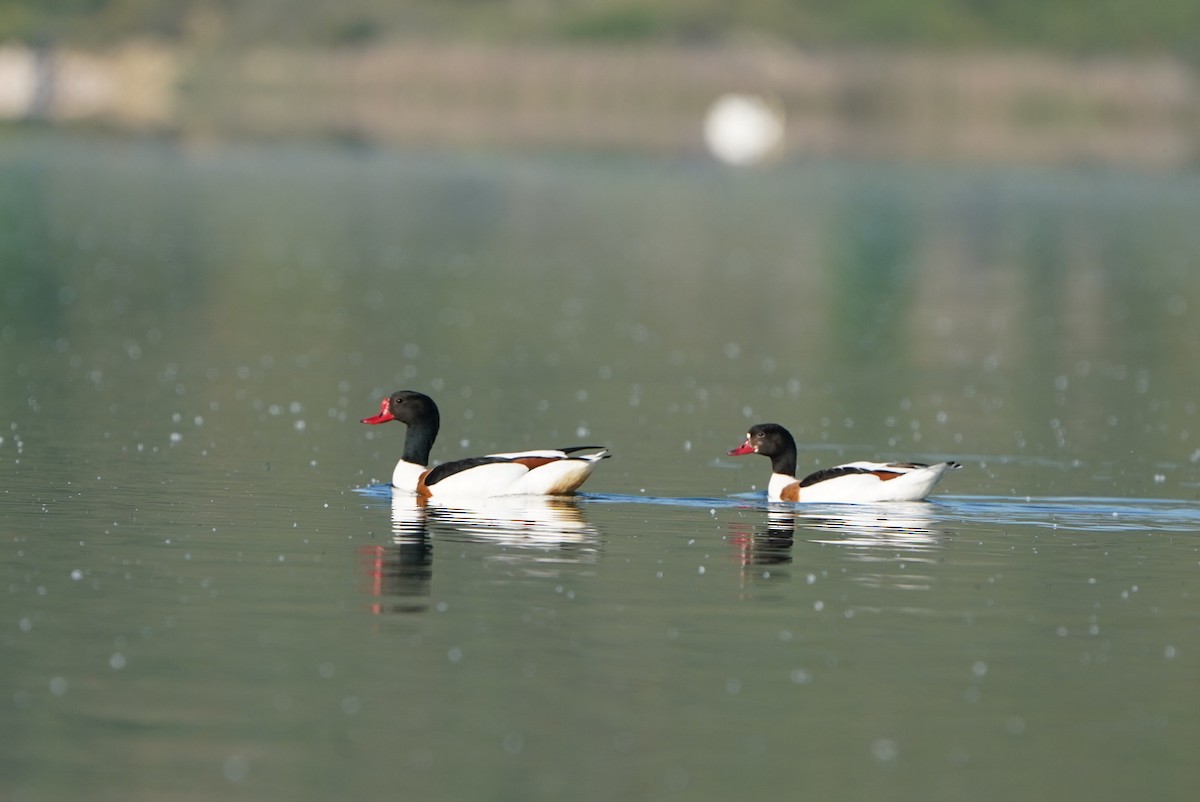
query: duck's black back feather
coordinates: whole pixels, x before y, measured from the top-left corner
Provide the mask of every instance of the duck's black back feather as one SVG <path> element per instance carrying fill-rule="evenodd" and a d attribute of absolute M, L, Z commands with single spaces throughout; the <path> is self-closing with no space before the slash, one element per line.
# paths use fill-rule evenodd
<path fill-rule="evenodd" d="M 441 464 L 430 470 L 424 478 L 424 484 L 428 487 L 452 475 L 468 469 L 487 464 L 509 462 L 514 460 L 502 457 L 481 456 L 457 460 Z"/>
<path fill-rule="evenodd" d="M 802 488 L 843 476 L 857 474 L 865 474 L 874 473 L 875 471 L 865 468 L 853 466 L 838 466 L 817 471 L 803 478 L 799 483 Z"/>

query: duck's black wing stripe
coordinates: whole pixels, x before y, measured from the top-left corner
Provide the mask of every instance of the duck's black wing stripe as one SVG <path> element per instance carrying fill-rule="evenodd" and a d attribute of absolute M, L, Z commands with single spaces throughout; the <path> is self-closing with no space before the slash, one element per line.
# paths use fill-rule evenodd
<path fill-rule="evenodd" d="M 425 486 L 432 486 L 438 482 L 450 476 L 465 470 L 482 465 L 495 463 L 512 462 L 509 458 L 500 457 L 482 456 L 457 460 L 441 464 L 430 470 L 424 480 Z"/>
<path fill-rule="evenodd" d="M 873 473 L 874 471 L 864 468 L 852 466 L 840 466 L 821 470 L 804 477 L 799 483 L 802 488 L 824 481 L 848 475 Z"/>

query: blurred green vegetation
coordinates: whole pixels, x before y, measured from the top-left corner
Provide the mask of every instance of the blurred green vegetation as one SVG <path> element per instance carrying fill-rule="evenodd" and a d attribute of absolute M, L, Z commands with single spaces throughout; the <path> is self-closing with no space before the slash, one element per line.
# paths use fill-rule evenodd
<path fill-rule="evenodd" d="M 680 44 L 707 44 L 751 39 L 815 46 L 896 46 L 952 49 L 973 47 L 1034 48 L 1073 53 L 1167 53 L 1190 58 L 1200 57 L 1200 4 L 1170 0 L 1145 0 L 1135 3 L 1112 0 L 744 0 L 735 4 L 722 0 L 409 0 L 253 0 L 0 0 L 0 39 L 94 45 L 141 35 L 234 47 L 269 43 L 302 46 L 342 46 L 415 37 L 467 38 L 515 41 L 656 41 Z"/>

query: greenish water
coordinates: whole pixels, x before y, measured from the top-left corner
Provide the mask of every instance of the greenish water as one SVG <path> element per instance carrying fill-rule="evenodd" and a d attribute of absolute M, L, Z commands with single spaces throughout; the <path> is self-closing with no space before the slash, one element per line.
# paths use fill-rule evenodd
<path fill-rule="evenodd" d="M 1200 184 L 1194 175 L 963 169 L 816 163 L 736 174 L 699 162 L 621 158 L 171 145 L 8 134 L 0 143 L 0 796 L 13 799 L 717 799 L 798 797 L 915 799 L 1190 799 L 1198 780 L 1200 652 L 1200 378 Z M 434 394 L 444 413 L 435 459 L 535 446 L 601 442 L 615 451 L 574 501 L 416 511 L 381 487 L 399 453 L 403 427 L 358 425 L 386 393 L 404 386 Z M 960 459 L 929 504 L 772 510 L 762 500 L 767 461 L 723 456 L 759 420 L 786 423 L 802 444 L 801 469 L 857 458 Z"/>

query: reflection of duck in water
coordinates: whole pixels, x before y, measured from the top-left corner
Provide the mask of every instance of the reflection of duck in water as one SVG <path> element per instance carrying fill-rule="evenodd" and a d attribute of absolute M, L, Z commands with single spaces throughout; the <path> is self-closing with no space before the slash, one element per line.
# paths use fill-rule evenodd
<path fill-rule="evenodd" d="M 801 542 L 845 547 L 849 558 L 875 564 L 894 563 L 906 564 L 933 563 L 936 559 L 930 552 L 952 533 L 939 527 L 931 505 L 921 502 L 896 502 L 866 505 L 821 505 L 808 508 L 772 505 L 768 508 L 765 522 L 752 527 L 740 522 L 731 522 L 729 541 L 735 546 L 746 579 L 774 581 L 789 575 L 778 567 L 792 562 L 794 540 L 799 537 Z M 934 580 L 910 569 L 897 572 L 882 569 L 856 574 L 854 580 L 871 586 L 913 589 L 928 588 Z"/>
<path fill-rule="evenodd" d="M 366 571 L 371 583 L 370 592 L 377 599 L 371 609 L 377 614 L 384 612 L 423 612 L 428 608 L 432 573 L 432 545 L 429 538 L 426 509 L 418 504 L 415 496 L 402 493 L 393 493 L 392 508 L 392 541 L 391 545 L 369 546 L 361 550 L 366 562 Z M 385 606 L 384 599 L 390 600 Z"/>
<path fill-rule="evenodd" d="M 960 467 L 958 462 L 944 462 L 935 464 L 854 462 L 822 470 L 796 480 L 796 444 L 790 432 L 779 424 L 765 423 L 751 427 L 743 444 L 727 453 L 734 456 L 756 453 L 772 459 L 772 473 L 768 487 L 769 501 L 814 502 L 867 502 L 917 501 L 925 498 L 947 470 Z"/>
<path fill-rule="evenodd" d="M 472 506 L 449 507 L 398 490 L 392 492 L 392 543 L 362 548 L 375 613 L 394 612 L 424 612 L 429 608 L 433 558 L 433 538 L 501 545 L 502 549 L 486 549 L 483 560 L 519 565 L 526 570 L 544 573 L 554 565 L 595 562 L 599 557 L 598 533 L 584 518 L 578 504 L 571 499 L 528 496 L 485 499 Z"/>
<path fill-rule="evenodd" d="M 933 505 L 923 502 L 897 502 L 866 505 L 830 505 L 819 509 L 793 508 L 797 526 L 809 530 L 803 537 L 809 543 L 837 546 L 844 550 L 846 558 L 863 564 L 863 568 L 852 573 L 851 580 L 865 586 L 909 591 L 930 589 L 937 581 L 937 572 L 923 572 L 919 565 L 933 566 L 938 562 L 937 551 L 952 532 L 940 526 Z M 916 609 L 910 600 L 903 603 L 905 609 Z"/>
<path fill-rule="evenodd" d="M 515 549 L 489 558 L 512 562 L 531 562 L 542 564 L 553 562 L 593 562 L 598 556 L 598 533 L 586 520 L 574 499 L 537 496 L 512 496 L 485 499 L 476 504 L 452 506 L 431 502 L 428 506 L 431 525 L 439 537 L 465 538 L 481 542 L 496 543 Z"/>
<path fill-rule="evenodd" d="M 824 507 L 819 510 L 791 509 L 797 523 L 805 528 L 820 530 L 836 536 L 828 538 L 808 537 L 809 542 L 873 548 L 883 547 L 893 550 L 919 551 L 936 548 L 949 532 L 937 525 L 937 520 L 929 504 L 918 502 L 897 502 L 865 505 Z"/>
<path fill-rule="evenodd" d="M 404 451 L 393 472 L 391 485 L 395 488 L 430 498 L 459 500 L 521 494 L 550 495 L 569 495 L 581 486 L 604 458 L 610 456 L 608 450 L 595 446 L 580 446 L 562 449 L 546 449 L 495 454 L 451 461 L 431 469 L 427 468 L 432 447 L 440 427 L 440 413 L 434 401 L 424 394 L 413 391 L 398 391 L 382 401 L 379 414 L 362 419 L 365 424 L 379 424 L 391 421 L 401 421 L 407 425 Z"/>
<path fill-rule="evenodd" d="M 738 550 L 741 563 L 746 566 L 764 566 L 788 564 L 792 562 L 792 548 L 794 540 L 795 519 L 791 510 L 768 510 L 766 523 L 751 528 L 741 524 L 732 524 L 730 540 Z"/>

